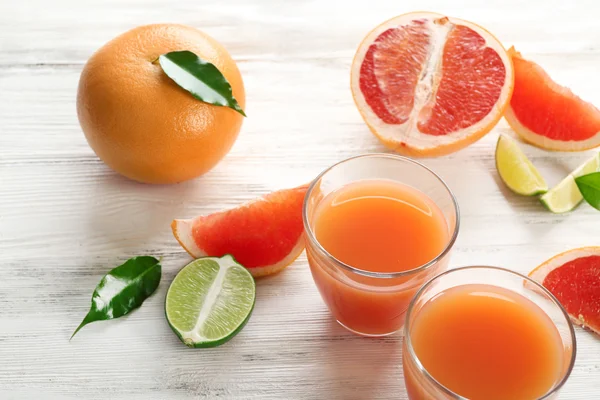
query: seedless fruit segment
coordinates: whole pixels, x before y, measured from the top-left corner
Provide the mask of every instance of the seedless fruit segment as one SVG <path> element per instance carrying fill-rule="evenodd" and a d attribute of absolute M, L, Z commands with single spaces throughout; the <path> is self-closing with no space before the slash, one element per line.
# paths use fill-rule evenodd
<path fill-rule="evenodd" d="M 595 246 L 575 249 L 561 253 L 543 263 L 531 272 L 529 276 L 547 288 L 559 301 L 567 311 L 573 323 L 587 328 L 600 335 L 600 247 Z"/>
<path fill-rule="evenodd" d="M 280 271 L 293 262 L 304 249 L 304 242 L 302 216 L 302 206 L 308 186 L 301 186 L 296 188 L 276 191 L 232 209 L 190 219 L 175 219 L 171 225 L 174 236 L 185 250 L 195 258 L 210 256 L 219 257 L 230 253 L 256 277 L 273 274 Z"/>
<path fill-rule="evenodd" d="M 255 303 L 255 285 L 254 280 L 248 270 L 235 261 L 232 256 L 228 255 L 220 258 L 210 257 L 198 259 L 190 263 L 179 272 L 173 281 L 167 293 L 165 305 L 165 312 L 168 323 L 183 343 L 190 347 L 213 347 L 218 346 L 230 340 L 242 329 L 249 319 Z"/>
<path fill-rule="evenodd" d="M 546 72 L 537 64 L 522 57 L 521 53 L 512 48 L 508 52 L 514 63 L 515 84 L 510 103 L 505 112 L 505 118 L 514 131 L 526 141 L 538 147 L 549 150 L 564 151 L 580 151 L 600 146 L 600 111 L 593 105 L 576 96 L 571 90 L 554 82 Z"/>
<path fill-rule="evenodd" d="M 471 22 L 428 12 L 418 12 L 401 15 L 385 22 L 373 30 L 364 38 L 357 51 L 351 68 L 351 89 L 356 104 L 363 118 L 374 134 L 389 148 L 403 154 L 414 156 L 438 156 L 456 151 L 478 140 L 492 129 L 500 119 L 510 99 L 513 88 L 513 72 L 511 60 L 501 43 L 485 29 Z"/>

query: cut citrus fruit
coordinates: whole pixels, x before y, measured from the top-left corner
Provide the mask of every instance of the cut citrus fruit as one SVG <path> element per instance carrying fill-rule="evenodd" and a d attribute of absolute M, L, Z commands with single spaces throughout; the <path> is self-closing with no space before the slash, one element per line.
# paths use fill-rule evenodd
<path fill-rule="evenodd" d="M 587 174 L 600 171 L 600 152 L 576 169 L 558 184 L 540 198 L 540 200 L 548 209 L 554 213 L 564 213 L 572 210 L 580 204 L 583 199 L 574 178 Z"/>
<path fill-rule="evenodd" d="M 504 135 L 500 135 L 495 152 L 496 166 L 500 176 L 504 183 L 515 193 L 527 196 L 532 196 L 544 193 L 548 190 L 548 186 L 539 172 L 518 146 L 514 140 Z"/>
<path fill-rule="evenodd" d="M 388 147 L 400 153 L 418 156 L 438 156 L 458 150 L 479 139 L 493 128 L 501 117 L 510 98 L 513 85 L 513 72 L 510 58 L 500 42 L 486 30 L 470 22 L 429 12 L 418 12 L 401 15 L 381 24 L 368 34 L 358 48 L 351 68 L 351 88 L 355 102 L 363 118 L 373 133 Z"/>
<path fill-rule="evenodd" d="M 545 71 L 537 64 L 524 58 L 512 47 L 508 52 L 513 61 L 515 78 L 514 89 L 510 103 L 505 112 L 505 118 L 514 131 L 526 141 L 543 149 L 561 151 L 579 151 L 592 148 L 600 145 L 600 110 L 577 96 L 569 89 L 555 83 Z"/>
<path fill-rule="evenodd" d="M 194 260 L 179 272 L 168 289 L 165 305 L 165 312 L 168 323 L 183 343 L 190 347 L 213 347 L 223 344 L 235 336 L 247 322 L 253 309 L 255 301 L 255 282 L 249 271 L 236 262 L 231 255 L 220 258 L 208 257 Z"/>
<path fill-rule="evenodd" d="M 304 249 L 302 207 L 307 186 L 302 186 L 297 188 L 277 191 L 233 209 L 185 220 L 174 220 L 171 225 L 175 237 L 186 251 L 195 258 L 210 256 L 219 257 L 229 253 L 250 271 L 254 277 L 268 275 L 278 272 L 294 261 Z"/>
<path fill-rule="evenodd" d="M 584 247 L 564 252 L 543 263 L 531 272 L 529 276 L 547 288 L 558 300 L 566 310 L 574 324 L 586 327 L 600 335 L 600 247 Z"/>

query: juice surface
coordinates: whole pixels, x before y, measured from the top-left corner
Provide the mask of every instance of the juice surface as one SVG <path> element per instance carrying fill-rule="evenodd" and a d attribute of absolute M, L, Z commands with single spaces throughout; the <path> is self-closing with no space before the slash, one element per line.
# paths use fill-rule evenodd
<path fill-rule="evenodd" d="M 563 370 L 564 350 L 559 333 L 549 317 L 536 304 L 515 292 L 495 286 L 471 284 L 452 288 L 440 293 L 428 301 L 418 312 L 411 324 L 411 340 L 415 353 L 424 367 L 437 381 L 457 394 L 474 400 L 537 399 L 547 393 L 560 378 Z"/>
<path fill-rule="evenodd" d="M 398 272 L 416 268 L 432 260 L 443 251 L 448 242 L 448 226 L 442 212 L 433 201 L 423 193 L 407 185 L 387 180 L 364 180 L 352 183 L 328 195 L 321 203 L 315 215 L 314 230 L 317 240 L 332 256 L 349 265 L 359 269 L 376 272 Z"/>

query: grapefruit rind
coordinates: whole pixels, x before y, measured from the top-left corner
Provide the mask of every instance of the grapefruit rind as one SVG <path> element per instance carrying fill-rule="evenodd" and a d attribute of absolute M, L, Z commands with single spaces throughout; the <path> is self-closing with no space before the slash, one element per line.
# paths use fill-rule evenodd
<path fill-rule="evenodd" d="M 496 167 L 501 178 L 508 188 L 519 195 L 528 196 L 535 196 L 544 193 L 548 190 L 548 186 L 539 172 L 519 147 L 514 140 L 505 135 L 500 135 L 497 143 L 495 155 Z"/>
<path fill-rule="evenodd" d="M 515 114 L 510 101 L 504 113 L 505 119 L 511 128 L 526 142 L 543 149 L 551 151 L 557 151 L 574 152 L 588 150 L 600 146 L 600 131 L 593 136 L 587 139 L 578 141 L 565 141 L 552 139 L 537 133 L 528 128 L 521 123 Z M 540 67 L 535 64 L 539 69 L 539 74 L 543 74 L 547 86 L 555 93 L 562 95 L 566 98 L 578 97 L 568 88 L 558 84 Z M 508 54 L 511 59 L 516 58 L 523 59 L 522 55 L 513 46 L 508 50 Z M 546 114 L 552 114 L 550 109 Z M 584 100 L 578 99 L 582 102 L 587 103 Z"/>
<path fill-rule="evenodd" d="M 396 125 L 383 122 L 373 111 L 367 102 L 360 88 L 360 69 L 370 45 L 384 32 L 390 28 L 406 24 L 416 19 L 425 19 L 431 24 L 435 25 L 434 20 L 444 18 L 444 15 L 430 12 L 415 12 L 401 15 L 391 19 L 381 24 L 368 33 L 359 46 L 353 60 L 351 71 L 351 89 L 355 103 L 363 119 L 371 131 L 385 146 L 394 151 L 405 155 L 422 157 L 446 155 L 461 149 L 477 141 L 490 131 L 501 119 L 510 100 L 514 83 L 512 61 L 500 41 L 485 29 L 471 22 L 455 18 L 447 17 L 450 23 L 458 25 L 463 25 L 474 30 L 485 39 L 487 47 L 492 48 L 501 58 L 506 68 L 506 77 L 500 96 L 493 109 L 483 119 L 467 128 L 444 135 L 437 136 L 422 134 L 416 126 L 416 121 L 412 118 L 403 124 Z M 434 50 L 440 51 L 444 46 L 433 46 Z M 446 40 L 443 35 L 433 40 Z M 429 59 L 435 58 L 431 53 Z"/>
<path fill-rule="evenodd" d="M 583 151 L 595 148 L 600 146 L 600 133 L 589 139 L 581 141 L 560 141 L 551 139 L 538 134 L 532 131 L 520 123 L 515 115 L 511 107 L 510 106 L 505 109 L 504 115 L 505 119 L 513 131 L 517 133 L 525 142 L 548 151 L 575 152 Z"/>
<path fill-rule="evenodd" d="M 192 234 L 192 229 L 193 223 L 195 219 L 174 219 L 171 224 L 172 231 L 174 236 L 178 242 L 184 249 L 188 254 L 194 258 L 199 258 L 208 256 L 196 245 L 193 239 Z"/>
<path fill-rule="evenodd" d="M 568 262 L 579 258 L 591 256 L 600 256 L 600 246 L 589 246 L 570 250 L 563 252 L 553 257 L 541 264 L 529 273 L 529 277 L 542 285 L 547 275 L 552 271 Z M 574 324 L 588 329 L 600 335 L 600 330 L 595 329 L 587 325 L 582 315 L 574 316 L 569 314 L 570 319 Z"/>
<path fill-rule="evenodd" d="M 582 202 L 583 198 L 575 181 L 577 177 L 591 173 L 600 171 L 600 153 L 598 153 L 590 159 L 578 167 L 558 184 L 546 193 L 540 197 L 540 202 L 550 211 L 557 214 L 564 213 L 571 211 L 577 207 Z"/>

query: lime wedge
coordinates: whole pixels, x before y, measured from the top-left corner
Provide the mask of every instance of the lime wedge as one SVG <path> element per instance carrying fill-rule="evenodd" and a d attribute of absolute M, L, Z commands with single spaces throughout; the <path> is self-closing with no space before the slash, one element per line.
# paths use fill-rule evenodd
<path fill-rule="evenodd" d="M 221 258 L 207 257 L 194 260 L 180 271 L 171 284 L 167 293 L 165 307 L 166 318 L 170 326 L 180 339 L 189 347 L 213 347 L 221 345 L 235 336 L 243 327 L 249 319 L 255 303 L 255 282 L 248 270 L 236 262 L 230 254 Z"/>
<path fill-rule="evenodd" d="M 518 194 L 528 196 L 532 196 L 544 193 L 548 190 L 547 185 L 542 176 L 518 146 L 514 140 L 504 135 L 500 135 L 497 143 L 495 156 L 497 169 L 502 180 L 512 191 Z"/>
<path fill-rule="evenodd" d="M 540 198 L 540 200 L 548 209 L 554 213 L 564 213 L 572 210 L 580 204 L 583 199 L 574 178 L 587 174 L 600 171 L 600 152 L 576 169 L 558 184 Z"/>

